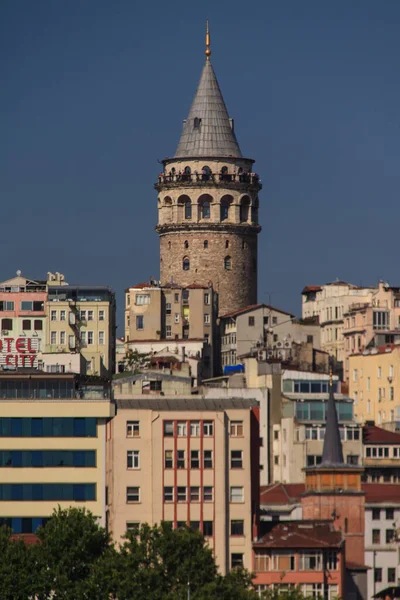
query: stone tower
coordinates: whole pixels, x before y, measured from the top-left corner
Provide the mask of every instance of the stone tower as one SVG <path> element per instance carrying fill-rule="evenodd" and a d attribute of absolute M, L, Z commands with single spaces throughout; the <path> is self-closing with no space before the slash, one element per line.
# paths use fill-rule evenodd
<path fill-rule="evenodd" d="M 235 134 L 233 121 L 229 116 L 210 59 L 210 38 L 207 25 L 206 42 L 206 60 L 197 90 L 187 118 L 184 122 L 182 134 L 174 157 L 163 160 L 164 168 L 155 187 L 158 191 L 158 223 L 156 230 L 160 237 L 160 271 L 162 284 L 173 282 L 184 286 L 192 284 L 212 285 L 219 295 L 219 315 L 257 303 L 257 235 L 261 229 L 258 223 L 259 192 L 261 185 L 258 177 L 253 171 L 253 160 L 242 156 Z"/>

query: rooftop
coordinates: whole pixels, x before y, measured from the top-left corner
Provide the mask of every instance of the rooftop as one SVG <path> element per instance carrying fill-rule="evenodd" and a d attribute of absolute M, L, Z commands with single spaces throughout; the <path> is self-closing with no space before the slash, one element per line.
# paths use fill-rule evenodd
<path fill-rule="evenodd" d="M 267 486 L 260 487 L 260 504 L 268 507 L 273 505 L 278 506 L 286 506 L 290 504 L 296 504 L 300 503 L 302 494 L 306 491 L 306 487 L 304 483 L 292 484 L 275 483 Z M 386 483 L 362 483 L 362 489 L 365 494 L 365 499 L 366 503 L 384 503 L 393 502 L 397 504 L 400 503 L 400 484 Z"/>
<path fill-rule="evenodd" d="M 396 444 L 400 446 L 400 433 L 396 433 L 391 431 L 386 430 L 375 425 L 365 425 L 363 428 L 363 444 Z"/>
<path fill-rule="evenodd" d="M 218 399 L 202 398 L 197 396 L 182 398 L 173 397 L 155 398 L 149 398 L 147 395 L 145 399 L 132 399 L 116 400 L 116 406 L 121 409 L 137 409 L 159 411 L 223 411 L 229 409 L 247 409 L 254 408 L 259 406 L 258 402 L 254 399 L 233 398 L 225 399 Z"/>
<path fill-rule="evenodd" d="M 294 318 L 294 315 L 288 312 L 278 308 L 276 308 L 268 304 L 258 303 L 259 304 L 250 305 L 241 309 L 231 312 L 221 316 L 221 318 L 229 318 L 233 317 L 249 312 L 263 308 L 272 311 L 287 315 L 292 318 Z"/>
<path fill-rule="evenodd" d="M 335 530 L 331 521 L 303 520 L 297 521 L 263 522 L 268 529 L 261 539 L 253 544 L 254 548 L 291 548 L 295 549 L 312 548 L 340 548 L 343 543 L 342 533 Z"/>

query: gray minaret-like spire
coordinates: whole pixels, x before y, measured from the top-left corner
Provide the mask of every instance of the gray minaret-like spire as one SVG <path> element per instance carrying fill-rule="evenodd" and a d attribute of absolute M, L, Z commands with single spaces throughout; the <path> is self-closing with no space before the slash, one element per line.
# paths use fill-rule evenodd
<path fill-rule="evenodd" d="M 333 391 L 332 366 L 330 366 L 330 374 L 329 395 L 326 422 L 326 429 L 325 433 L 321 467 L 332 466 L 343 466 L 344 464 L 342 445 L 340 435 L 339 426 Z"/>
<path fill-rule="evenodd" d="M 188 117 L 184 123 L 182 134 L 175 154 L 175 158 L 185 157 L 189 158 L 204 157 L 228 157 L 241 158 L 242 156 L 233 128 L 233 120 L 229 118 L 228 112 L 212 66 L 210 60 L 211 51 L 210 46 L 210 35 L 207 20 L 206 41 L 206 59 L 196 93 L 191 106 Z"/>

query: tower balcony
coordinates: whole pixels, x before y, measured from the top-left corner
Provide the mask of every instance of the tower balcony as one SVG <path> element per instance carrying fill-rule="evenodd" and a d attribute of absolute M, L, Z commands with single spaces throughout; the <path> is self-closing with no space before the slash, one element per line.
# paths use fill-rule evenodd
<path fill-rule="evenodd" d="M 235 189 L 241 191 L 247 191 L 251 189 L 261 190 L 262 186 L 259 176 L 255 173 L 230 173 L 226 172 L 222 173 L 188 173 L 185 172 L 181 173 L 159 174 L 158 181 L 154 186 L 158 192 L 165 189 L 184 188 L 192 186 L 197 187 L 220 187 L 226 189 Z"/>

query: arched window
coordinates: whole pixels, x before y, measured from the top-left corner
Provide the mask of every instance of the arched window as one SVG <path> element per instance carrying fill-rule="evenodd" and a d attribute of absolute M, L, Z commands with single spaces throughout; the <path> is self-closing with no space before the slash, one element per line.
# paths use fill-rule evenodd
<path fill-rule="evenodd" d="M 249 218 L 250 200 L 249 196 L 245 196 L 241 199 L 240 206 L 240 222 L 247 222 Z"/>
<path fill-rule="evenodd" d="M 208 248 L 208 240 L 204 240 L 204 245 L 203 243 L 204 247 L 204 248 Z"/>
<path fill-rule="evenodd" d="M 183 270 L 187 271 L 190 270 L 190 261 L 188 257 L 185 257 L 183 260 Z"/>
<path fill-rule="evenodd" d="M 189 248 L 189 243 L 186 239 L 184 243 L 184 248 L 187 249 Z"/>
<path fill-rule="evenodd" d="M 230 256 L 226 256 L 224 260 L 224 268 L 227 270 L 231 270 L 231 258 Z"/>
<path fill-rule="evenodd" d="M 171 243 L 169 240 L 168 245 L 168 249 L 171 249 Z"/>
<path fill-rule="evenodd" d="M 202 179 L 203 181 L 207 181 L 210 179 L 211 175 L 211 170 L 207 165 L 202 167 Z"/>
<path fill-rule="evenodd" d="M 209 194 L 204 194 L 199 198 L 198 203 L 198 210 L 199 220 L 206 219 L 210 219 L 211 215 L 211 204 L 212 198 Z"/>
<path fill-rule="evenodd" d="M 220 220 L 223 221 L 228 219 L 229 217 L 229 211 L 231 204 L 233 200 L 232 196 L 226 195 L 228 196 L 224 196 L 221 200 L 220 207 Z"/>
<path fill-rule="evenodd" d="M 185 219 L 191 219 L 192 217 L 192 208 L 191 201 L 188 197 L 185 202 Z"/>
<path fill-rule="evenodd" d="M 229 240 L 226 240 L 225 243 L 225 248 L 229 248 Z"/>
<path fill-rule="evenodd" d="M 223 166 L 220 172 L 220 180 L 223 181 L 230 181 L 231 179 L 230 175 L 228 173 L 228 168 L 227 166 Z"/>
<path fill-rule="evenodd" d="M 185 181 L 190 181 L 191 179 L 191 170 L 189 166 L 186 166 L 184 170 L 184 172 L 182 176 L 182 180 Z"/>
<path fill-rule="evenodd" d="M 191 173 L 191 168 L 188 166 L 186 166 L 184 170 L 184 173 L 188 175 L 192 174 Z"/>
<path fill-rule="evenodd" d="M 247 242 L 244 240 L 242 240 L 242 249 L 246 249 L 247 247 Z"/>

